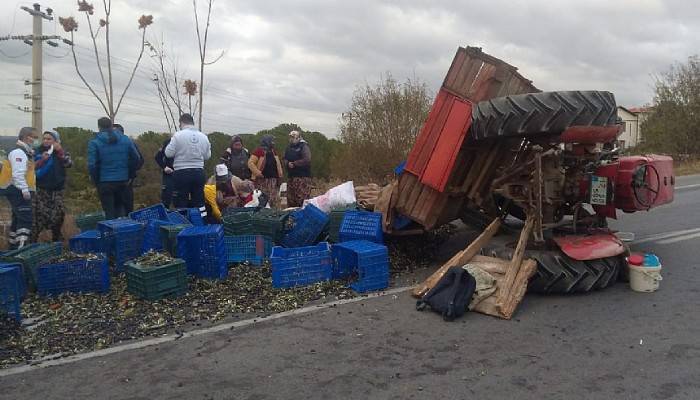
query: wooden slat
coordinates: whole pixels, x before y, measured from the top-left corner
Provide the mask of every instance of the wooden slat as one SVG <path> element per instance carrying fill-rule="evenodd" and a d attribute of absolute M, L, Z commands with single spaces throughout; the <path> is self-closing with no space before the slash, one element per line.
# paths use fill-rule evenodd
<path fill-rule="evenodd" d="M 498 300 L 498 304 L 502 305 L 507 303 L 510 296 L 513 284 L 523 261 L 525 251 L 528 244 L 530 235 L 534 226 L 534 218 L 530 213 L 526 219 L 526 223 L 521 232 L 517 246 L 507 269 L 503 285 L 500 291 L 500 295 Z"/>
<path fill-rule="evenodd" d="M 471 189 L 468 193 L 468 197 L 473 198 L 478 194 L 484 182 L 487 175 L 493 172 L 492 167 L 497 157 L 500 152 L 500 145 L 496 143 L 489 153 L 488 157 L 482 166 L 479 167 L 480 171 L 479 175 L 474 182 Z"/>
<path fill-rule="evenodd" d="M 421 297 L 437 284 L 437 283 L 451 267 L 464 265 L 481 250 L 497 232 L 501 224 L 501 219 L 495 219 L 482 233 L 463 250 L 456 254 L 448 261 L 444 264 L 434 273 L 412 291 L 412 294 L 417 297 Z"/>
<path fill-rule="evenodd" d="M 467 57 L 466 51 L 463 51 L 463 48 L 458 48 L 454 58 L 443 83 L 443 86 L 449 87 L 453 86 L 457 78 L 459 71 L 464 65 L 465 60 Z"/>

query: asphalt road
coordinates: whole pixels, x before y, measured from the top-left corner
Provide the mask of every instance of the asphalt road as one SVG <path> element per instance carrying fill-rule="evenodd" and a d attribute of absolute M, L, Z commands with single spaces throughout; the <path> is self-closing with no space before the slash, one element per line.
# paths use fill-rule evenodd
<path fill-rule="evenodd" d="M 305 314 L 266 321 L 242 327 L 13 375 L 0 377 L 0 399 L 393 399 L 700 399 L 700 277 L 697 273 L 700 256 L 700 175 L 678 179 L 675 203 L 649 212 L 623 216 L 613 226 L 637 234 L 635 250 L 654 250 L 662 260 L 664 279 L 658 292 L 651 294 L 634 293 L 623 282 L 605 291 L 578 296 L 527 296 L 512 321 L 504 321 L 478 314 L 469 314 L 456 323 L 444 323 L 436 313 L 414 311 L 414 300 L 405 292 L 322 309 Z"/>

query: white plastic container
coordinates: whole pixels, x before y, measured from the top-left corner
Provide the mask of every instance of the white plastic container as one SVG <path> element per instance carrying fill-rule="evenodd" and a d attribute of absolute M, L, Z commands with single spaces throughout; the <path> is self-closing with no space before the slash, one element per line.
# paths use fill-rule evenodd
<path fill-rule="evenodd" d="M 635 265 L 629 264 L 629 281 L 631 289 L 637 292 L 653 292 L 658 290 L 662 278 L 661 273 L 662 266 L 660 264 L 656 266 Z"/>

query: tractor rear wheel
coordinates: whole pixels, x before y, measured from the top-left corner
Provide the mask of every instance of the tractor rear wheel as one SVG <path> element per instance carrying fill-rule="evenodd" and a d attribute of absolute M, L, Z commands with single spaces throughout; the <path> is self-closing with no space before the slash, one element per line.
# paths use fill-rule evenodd
<path fill-rule="evenodd" d="M 585 261 L 575 260 L 569 257 L 559 250 L 543 250 L 527 249 L 524 257 L 534 259 L 537 263 L 537 270 L 528 286 L 528 292 L 547 294 L 559 294 L 582 293 L 605 288 L 614 285 L 625 265 L 625 261 L 623 255 Z M 499 243 L 496 237 L 493 242 L 482 250 L 482 254 L 505 259 L 511 259 L 515 250 L 512 244 L 503 242 Z"/>
<path fill-rule="evenodd" d="M 524 137 L 544 135 L 558 135 L 571 126 L 601 126 L 614 125 L 617 120 L 617 112 L 615 99 L 612 93 L 604 91 L 563 91 L 559 92 L 551 92 L 531 93 L 495 98 L 477 103 L 472 112 L 473 121 L 470 129 L 472 137 L 477 140 L 502 137 Z"/>

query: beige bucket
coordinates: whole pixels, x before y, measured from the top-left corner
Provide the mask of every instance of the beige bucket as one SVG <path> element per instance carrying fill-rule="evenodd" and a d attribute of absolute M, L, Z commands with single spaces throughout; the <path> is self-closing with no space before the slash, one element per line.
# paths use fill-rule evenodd
<path fill-rule="evenodd" d="M 631 289 L 638 292 L 653 292 L 657 290 L 662 279 L 661 272 L 662 266 L 643 266 L 633 265 L 629 264 L 629 280 Z"/>

